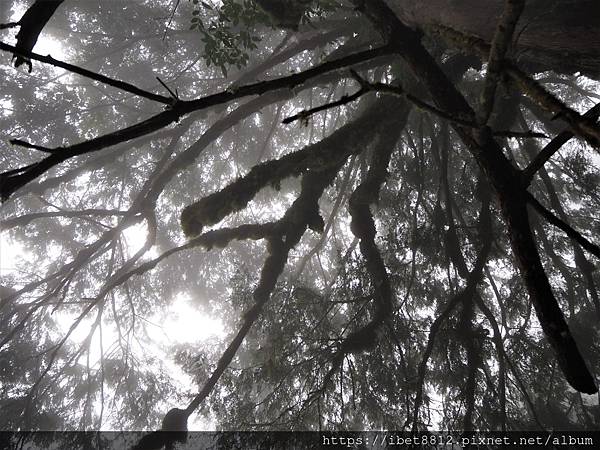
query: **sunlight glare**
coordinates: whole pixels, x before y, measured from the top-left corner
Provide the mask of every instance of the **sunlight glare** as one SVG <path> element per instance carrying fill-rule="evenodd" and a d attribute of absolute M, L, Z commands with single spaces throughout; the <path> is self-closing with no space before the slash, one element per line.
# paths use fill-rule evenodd
<path fill-rule="evenodd" d="M 127 249 L 130 255 L 134 254 L 143 247 L 145 243 L 148 236 L 148 229 L 146 223 L 138 223 L 130 226 L 123 231 L 122 235 L 127 246 Z"/>
<path fill-rule="evenodd" d="M 190 296 L 183 294 L 178 294 L 173 302 L 170 306 L 169 311 L 165 317 L 159 320 L 164 330 L 169 330 L 169 337 L 172 342 L 166 344 L 179 343 L 195 343 L 203 341 L 212 336 L 217 336 L 222 337 L 225 333 L 223 325 L 221 321 L 211 318 L 193 306 Z M 161 332 L 159 336 L 151 336 L 160 342 L 165 338 Z"/>
<path fill-rule="evenodd" d="M 45 56 L 49 55 L 55 59 L 61 60 L 65 60 L 67 55 L 66 50 L 60 42 L 52 37 L 46 36 L 42 33 L 33 49 L 33 52 Z"/>
<path fill-rule="evenodd" d="M 0 236 L 0 276 L 5 277 L 13 273 L 17 273 L 18 269 L 17 265 L 20 260 L 32 261 L 33 256 L 25 248 L 21 243 L 9 237 L 7 233 L 2 233 Z"/>

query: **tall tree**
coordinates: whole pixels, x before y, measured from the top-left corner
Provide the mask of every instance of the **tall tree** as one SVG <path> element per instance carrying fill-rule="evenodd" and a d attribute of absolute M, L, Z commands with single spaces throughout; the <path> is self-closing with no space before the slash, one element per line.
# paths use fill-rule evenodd
<path fill-rule="evenodd" d="M 461 429 L 465 430 L 592 429 L 600 424 L 596 377 L 600 366 L 598 275 L 595 269 L 600 250 L 593 238 L 600 222 L 596 185 L 600 177 L 596 152 L 600 144 L 596 90 L 600 76 L 596 2 L 493 0 L 411 2 L 402 0 L 310 1 L 72 2 L 67 0 L 33 24 L 35 1 L 28 10 L 6 9 L 0 49 L 6 52 L 0 120 L 9 137 L 1 156 L 2 231 L 12 246 L 4 249 L 0 345 L 2 429 L 160 428 L 180 432 L 209 420 L 224 429 Z M 49 53 L 21 43 L 26 23 Z M 31 76 L 10 66 L 10 54 L 33 63 Z M 159 434 L 149 434 L 138 448 L 168 445 Z M 221 325 L 220 333 L 198 334 L 206 317 Z"/>

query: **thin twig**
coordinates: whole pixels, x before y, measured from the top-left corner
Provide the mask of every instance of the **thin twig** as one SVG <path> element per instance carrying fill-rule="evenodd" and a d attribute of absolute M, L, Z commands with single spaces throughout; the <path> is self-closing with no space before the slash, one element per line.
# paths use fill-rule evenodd
<path fill-rule="evenodd" d="M 356 100 L 369 91 L 361 89 L 355 93 L 351 95 L 343 95 L 339 100 L 326 104 L 308 110 L 304 110 L 294 115 L 288 117 L 282 120 L 282 124 L 288 124 L 300 119 L 304 124 L 310 116 L 316 113 L 337 107 L 345 105 L 352 102 Z"/>
<path fill-rule="evenodd" d="M 176 3 L 170 15 L 169 20 L 165 28 L 162 39 L 164 41 L 166 37 L 167 33 L 168 30 L 171 24 L 177 9 L 180 3 L 180 0 L 176 0 Z"/>
<path fill-rule="evenodd" d="M 496 137 L 520 138 L 534 138 L 549 139 L 549 136 L 543 133 L 530 130 L 522 131 L 514 131 L 509 130 L 505 131 L 495 131 L 491 134 Z"/>
<path fill-rule="evenodd" d="M 171 96 L 173 101 L 178 101 L 179 99 L 177 92 L 173 92 L 166 84 L 166 83 L 161 80 L 157 75 L 156 77 L 157 81 L 168 91 Z"/>
<path fill-rule="evenodd" d="M 53 153 L 61 149 L 59 148 L 50 148 L 33 144 L 30 143 L 19 139 L 13 139 L 9 140 L 10 144 L 40 151 L 46 153 Z"/>
<path fill-rule="evenodd" d="M 557 151 L 575 135 L 569 130 L 565 130 L 559 134 L 543 148 L 523 171 L 522 175 L 525 186 L 528 186 L 531 182 L 534 176 Z M 598 103 L 584 114 L 583 117 L 590 119 L 597 119 L 600 114 L 600 103 Z"/>
<path fill-rule="evenodd" d="M 584 237 L 584 236 L 543 206 L 533 195 L 527 192 L 527 202 L 531 204 L 537 212 L 550 223 L 565 232 L 568 236 L 579 244 L 583 248 L 600 259 L 600 247 L 597 245 L 592 243 Z"/>
<path fill-rule="evenodd" d="M 300 119 L 305 120 L 314 113 L 349 103 L 357 99 L 361 96 L 372 91 L 392 94 L 406 99 L 419 108 L 448 121 L 469 128 L 479 128 L 477 122 L 448 113 L 431 105 L 417 97 L 409 93 L 401 86 L 382 83 L 371 83 L 358 75 L 354 70 L 350 70 L 352 77 L 360 84 L 361 89 L 351 96 L 344 96 L 340 100 L 308 110 L 303 111 L 293 116 L 287 118 L 281 123 L 288 123 Z M 503 137 L 526 138 L 549 138 L 546 134 L 529 130 L 522 131 L 502 130 L 492 132 L 492 136 Z"/>
<path fill-rule="evenodd" d="M 139 96 L 145 98 L 165 104 L 170 105 L 173 101 L 168 97 L 149 92 L 129 83 L 111 78 L 80 67 L 52 58 L 50 55 L 45 56 L 29 51 L 1 42 L 0 43 L 0 50 L 8 51 L 21 56 L 62 68 L 69 71 L 91 79 L 114 87 Z"/>

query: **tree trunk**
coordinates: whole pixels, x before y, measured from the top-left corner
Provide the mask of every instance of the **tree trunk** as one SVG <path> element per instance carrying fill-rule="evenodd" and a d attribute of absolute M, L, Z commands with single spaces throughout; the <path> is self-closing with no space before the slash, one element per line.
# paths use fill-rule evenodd
<path fill-rule="evenodd" d="M 580 72 L 596 79 L 600 77 L 600 0 L 531 0 L 526 3 L 525 9 L 517 25 L 514 42 L 514 56 L 519 64 L 532 71 L 543 71 L 550 70 L 562 73 Z M 500 16 L 504 7 L 504 0 L 429 0 L 425 1 L 403 0 L 385 0 L 403 22 L 414 28 L 424 28 L 440 25 L 478 37 L 490 43 Z"/>

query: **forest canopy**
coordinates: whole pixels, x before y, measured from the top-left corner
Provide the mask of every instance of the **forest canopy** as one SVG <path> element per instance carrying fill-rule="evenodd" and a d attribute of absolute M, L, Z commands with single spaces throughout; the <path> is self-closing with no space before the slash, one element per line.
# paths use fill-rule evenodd
<path fill-rule="evenodd" d="M 0 1 L 1 140 L 0 430 L 130 430 L 172 428 L 239 430 L 592 430 L 600 426 L 597 376 L 600 370 L 599 244 L 600 115 L 600 5 L 594 0 L 432 0 L 424 3 L 406 0 L 114 0 L 107 2 L 63 0 Z"/>

